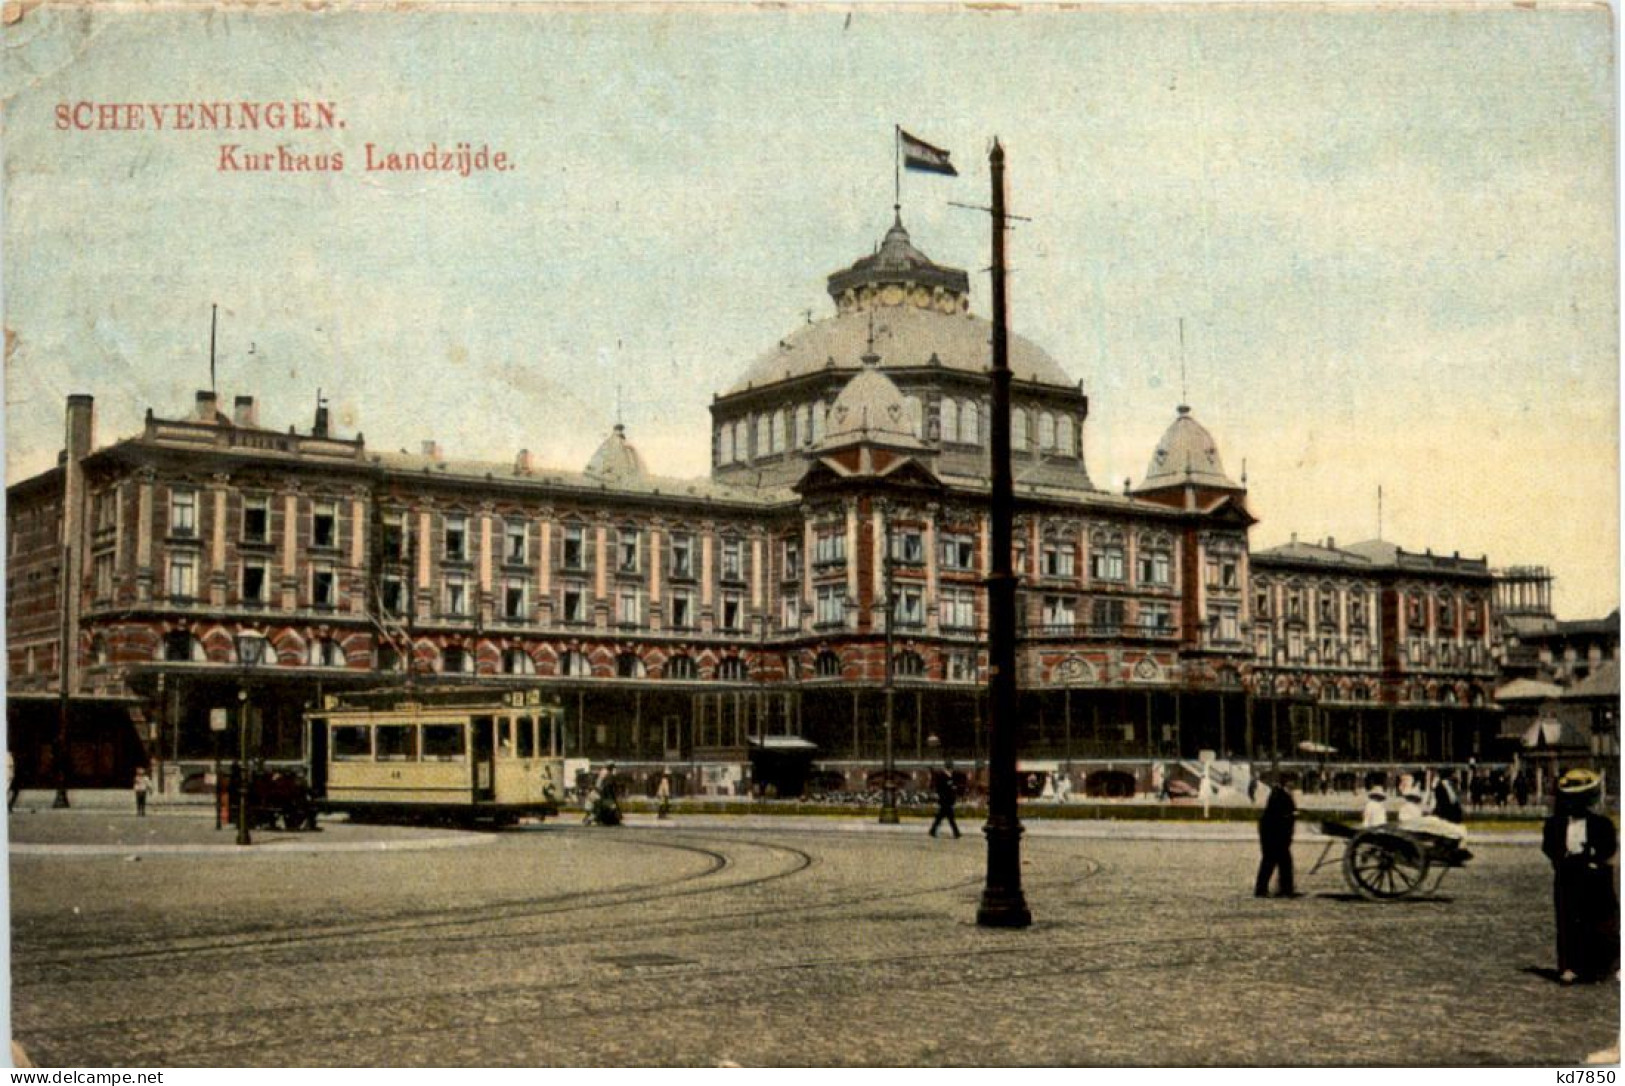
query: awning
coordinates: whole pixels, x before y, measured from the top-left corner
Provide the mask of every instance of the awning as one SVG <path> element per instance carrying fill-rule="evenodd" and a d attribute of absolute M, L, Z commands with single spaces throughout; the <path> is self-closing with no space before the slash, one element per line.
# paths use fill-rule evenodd
<path fill-rule="evenodd" d="M 748 742 L 753 749 L 777 753 L 812 753 L 818 749 L 817 744 L 798 736 L 776 735 L 749 738 Z"/>
<path fill-rule="evenodd" d="M 1302 752 L 1316 754 L 1332 754 L 1336 753 L 1336 748 L 1325 744 L 1306 740 L 1299 743 L 1297 748 Z"/>
<path fill-rule="evenodd" d="M 1529 679 L 1517 679 L 1498 688 L 1494 693 L 1494 699 L 1499 702 L 1555 699 L 1563 694 L 1563 689 L 1555 684 Z"/>
<path fill-rule="evenodd" d="M 1582 747 L 1586 745 L 1583 739 L 1577 736 L 1574 729 L 1555 718 L 1547 717 L 1538 720 L 1526 729 L 1521 738 L 1522 745 L 1526 748 Z"/>

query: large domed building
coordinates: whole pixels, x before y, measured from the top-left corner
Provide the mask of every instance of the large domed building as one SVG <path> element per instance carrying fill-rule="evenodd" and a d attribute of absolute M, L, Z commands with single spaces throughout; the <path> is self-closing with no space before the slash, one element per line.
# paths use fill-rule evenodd
<path fill-rule="evenodd" d="M 747 786 L 753 738 L 790 735 L 816 747 L 827 771 L 865 789 L 891 720 L 899 756 L 918 770 L 947 753 L 977 767 L 985 743 L 991 324 L 971 313 L 967 273 L 925 256 L 896 219 L 875 251 L 826 278 L 833 312 L 794 330 L 754 361 L 711 406 L 712 473 L 700 479 L 654 475 L 624 426 L 616 425 L 581 468 L 543 467 L 523 450 L 506 462 L 457 460 L 431 442 L 411 454 L 332 433 L 323 407 L 308 434 L 262 427 L 251 396 L 228 413 L 205 391 L 189 416 L 147 419 L 142 433 L 97 448 L 90 396 L 70 396 L 61 465 L 8 488 L 8 641 L 12 743 L 25 781 L 45 763 L 66 687 L 76 727 L 104 764 L 207 758 L 210 708 L 236 703 L 245 642 L 265 647 L 253 676 L 270 758 L 301 755 L 301 709 L 324 693 L 402 680 L 517 688 L 562 707 L 570 756 L 615 760 L 641 774 L 675 761 L 693 772 L 679 789 L 729 793 Z M 1481 561 L 1277 549 L 1254 593 L 1246 486 L 1228 473 L 1213 435 L 1181 405 L 1136 487 L 1095 488 L 1083 457 L 1088 398 L 1060 364 L 1033 342 L 1010 337 L 1023 758 L 1094 771 L 1195 758 L 1203 750 L 1275 755 L 1304 743 L 1389 758 L 1480 748 L 1489 714 L 1440 717 L 1432 698 L 1470 706 L 1489 650 L 1488 571 Z"/>

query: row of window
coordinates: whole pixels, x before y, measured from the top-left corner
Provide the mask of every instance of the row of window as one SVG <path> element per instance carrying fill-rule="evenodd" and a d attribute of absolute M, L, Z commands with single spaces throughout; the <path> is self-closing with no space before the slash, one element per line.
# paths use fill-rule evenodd
<path fill-rule="evenodd" d="M 1367 626 L 1375 595 L 1375 589 L 1338 589 L 1328 586 L 1312 590 L 1300 585 L 1288 585 L 1283 591 L 1283 604 L 1280 616 L 1288 620 L 1304 620 L 1311 613 L 1310 600 L 1314 603 L 1313 612 L 1319 626 L 1336 627 L 1339 623 L 1339 601 L 1345 602 L 1349 628 L 1361 629 Z M 1459 601 L 1449 592 L 1441 592 L 1432 597 L 1435 628 L 1455 629 L 1458 611 L 1467 632 L 1478 631 L 1484 624 L 1483 603 L 1476 594 L 1469 594 Z M 1414 628 L 1427 628 L 1427 596 L 1412 592 L 1406 595 L 1408 625 Z M 1257 617 L 1270 617 L 1275 614 L 1274 590 L 1269 584 L 1255 585 L 1254 612 Z"/>

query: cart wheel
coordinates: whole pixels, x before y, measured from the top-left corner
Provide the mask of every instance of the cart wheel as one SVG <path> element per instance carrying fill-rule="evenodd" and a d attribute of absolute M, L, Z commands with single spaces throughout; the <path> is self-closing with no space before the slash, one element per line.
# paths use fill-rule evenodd
<path fill-rule="evenodd" d="M 1351 840 L 1344 857 L 1344 873 L 1349 886 L 1363 896 L 1375 900 L 1392 900 L 1411 894 L 1423 885 L 1429 866 L 1429 860 L 1425 852 L 1412 840 L 1389 833 L 1361 832 Z"/>

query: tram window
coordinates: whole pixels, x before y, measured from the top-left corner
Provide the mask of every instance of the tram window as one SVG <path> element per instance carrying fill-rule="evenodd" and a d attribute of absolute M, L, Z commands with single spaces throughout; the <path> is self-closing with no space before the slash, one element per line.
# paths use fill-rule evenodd
<path fill-rule="evenodd" d="M 511 757 L 514 753 L 512 734 L 513 724 L 512 718 L 504 717 L 498 719 L 498 749 L 504 757 Z"/>
<path fill-rule="evenodd" d="M 376 729 L 376 759 L 380 761 L 410 761 L 416 759 L 416 728 L 411 725 L 379 725 Z"/>
<path fill-rule="evenodd" d="M 332 747 L 332 756 L 334 760 L 347 760 L 370 759 L 372 755 L 370 728 L 360 725 L 338 725 L 331 729 Z"/>
<path fill-rule="evenodd" d="M 529 716 L 521 716 L 517 722 L 517 753 L 520 758 L 532 758 L 535 754 L 535 742 L 534 719 Z"/>
<path fill-rule="evenodd" d="M 454 724 L 427 724 L 422 727 L 423 760 L 455 761 L 463 759 L 465 752 L 465 732 L 462 725 Z"/>

